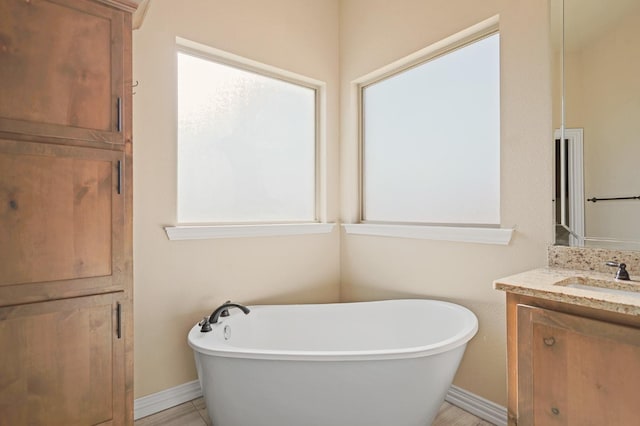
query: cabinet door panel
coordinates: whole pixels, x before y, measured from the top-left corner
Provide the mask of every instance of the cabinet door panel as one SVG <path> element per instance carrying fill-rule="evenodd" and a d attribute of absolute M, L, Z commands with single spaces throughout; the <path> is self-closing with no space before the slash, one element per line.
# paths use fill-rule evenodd
<path fill-rule="evenodd" d="M 46 136 L 122 143 L 118 122 L 117 99 L 122 98 L 123 88 L 122 78 L 123 56 L 122 50 L 123 12 L 84 0 L 5 0 L 0 3 L 0 124 L 0 130 Z"/>
<path fill-rule="evenodd" d="M 55 297 L 55 284 L 63 281 L 69 283 L 68 290 L 79 289 L 88 283 L 87 279 L 98 278 L 88 284 L 94 288 L 119 286 L 122 273 L 124 210 L 123 194 L 118 194 L 118 174 L 122 172 L 123 153 L 102 150 L 0 140 L 0 296 L 14 290 L 12 301 L 16 303 L 20 293 L 41 288 L 40 293 Z"/>
<path fill-rule="evenodd" d="M 518 304 L 518 350 L 519 354 L 518 375 L 518 425 L 576 425 L 635 424 L 637 420 L 637 396 L 635 391 L 640 380 L 640 329 L 595 320 Z"/>
<path fill-rule="evenodd" d="M 0 425 L 81 425 L 122 424 L 124 398 L 121 389 L 124 377 L 123 340 L 116 337 L 116 305 L 120 299 L 118 293 L 61 300 L 0 308 L 0 346 L 5 349 L 0 352 Z"/>

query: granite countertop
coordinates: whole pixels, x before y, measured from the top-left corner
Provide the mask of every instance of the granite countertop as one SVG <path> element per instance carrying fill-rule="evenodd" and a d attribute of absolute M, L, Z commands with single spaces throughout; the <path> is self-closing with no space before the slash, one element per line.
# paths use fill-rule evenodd
<path fill-rule="evenodd" d="M 616 280 L 613 274 L 573 269 L 566 269 L 554 267 L 536 269 L 499 279 L 494 281 L 494 289 L 561 302 L 636 316 L 640 316 L 640 280 L 624 281 Z M 597 288 L 580 288 L 566 287 L 571 283 L 593 286 Z M 616 292 L 616 290 L 637 291 L 637 295 Z"/>

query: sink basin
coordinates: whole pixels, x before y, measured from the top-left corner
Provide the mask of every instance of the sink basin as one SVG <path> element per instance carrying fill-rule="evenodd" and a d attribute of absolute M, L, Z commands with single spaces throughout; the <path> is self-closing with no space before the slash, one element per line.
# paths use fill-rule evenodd
<path fill-rule="evenodd" d="M 640 283 L 633 281 L 626 282 L 615 280 L 601 280 L 584 277 L 571 277 L 554 284 L 558 286 L 588 290 L 603 293 L 630 296 L 640 298 Z"/>
<path fill-rule="evenodd" d="M 606 288 L 581 284 L 575 283 L 570 283 L 563 286 L 565 287 L 576 288 L 594 291 L 603 293 L 612 294 L 616 294 L 628 296 L 636 297 L 640 298 L 640 291 L 628 290 L 615 289 L 611 288 Z"/>

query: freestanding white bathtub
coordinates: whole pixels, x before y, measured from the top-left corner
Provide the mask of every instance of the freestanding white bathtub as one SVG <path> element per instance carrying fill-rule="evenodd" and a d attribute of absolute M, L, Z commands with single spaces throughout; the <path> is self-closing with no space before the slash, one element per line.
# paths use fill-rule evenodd
<path fill-rule="evenodd" d="M 250 306 L 251 311 L 247 316 L 237 309 L 230 309 L 231 315 L 214 324 L 212 332 L 202 333 L 198 324 L 189 333 L 188 342 L 195 352 L 196 365 L 207 408 L 214 426 L 427 426 L 432 422 L 450 386 L 468 341 L 476 334 L 478 322 L 474 314 L 464 307 L 450 303 L 430 300 L 391 300 L 374 302 L 303 305 Z"/>

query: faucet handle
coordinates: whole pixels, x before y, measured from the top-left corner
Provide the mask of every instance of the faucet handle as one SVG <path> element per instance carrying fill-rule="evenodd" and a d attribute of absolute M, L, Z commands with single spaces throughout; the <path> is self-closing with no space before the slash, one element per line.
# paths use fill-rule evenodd
<path fill-rule="evenodd" d="M 222 311 L 220 315 L 222 317 L 228 317 L 230 314 L 228 310 L 229 309 L 226 309 Z M 227 304 L 231 303 L 231 300 L 227 300 L 224 304 Z"/>
<path fill-rule="evenodd" d="M 608 266 L 615 267 L 619 268 L 618 269 L 616 273 L 616 279 L 628 281 L 630 278 L 627 270 L 626 269 L 626 264 L 624 263 L 620 263 L 612 261 L 607 261 L 606 264 Z"/>
<path fill-rule="evenodd" d="M 201 328 L 200 332 L 208 332 L 212 331 L 212 328 L 209 322 L 209 316 L 205 316 L 198 324 Z"/>

